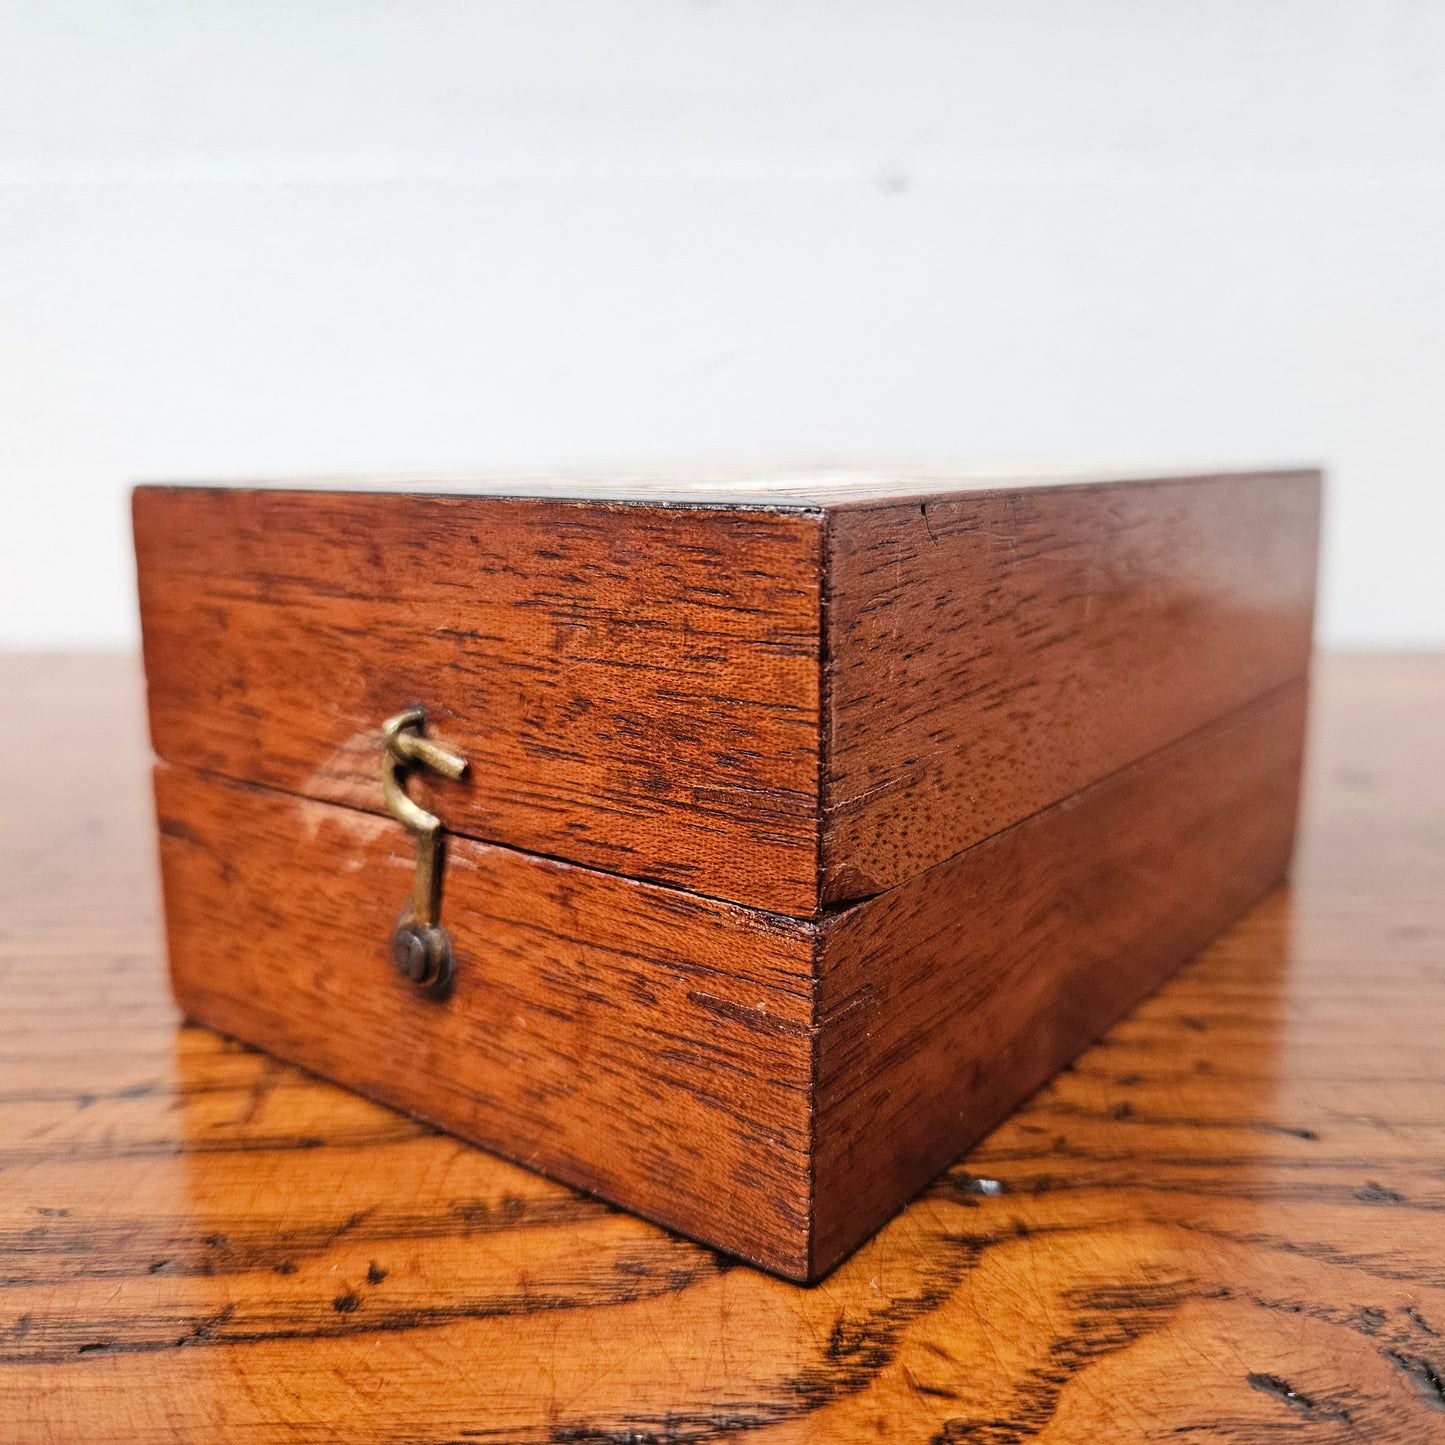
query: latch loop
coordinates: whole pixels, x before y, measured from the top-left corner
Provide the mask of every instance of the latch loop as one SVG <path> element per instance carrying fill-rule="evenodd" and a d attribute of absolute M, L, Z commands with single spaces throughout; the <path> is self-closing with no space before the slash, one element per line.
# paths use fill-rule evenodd
<path fill-rule="evenodd" d="M 399 973 L 433 994 L 444 993 L 451 983 L 453 964 L 450 940 L 440 921 L 443 838 L 441 820 L 415 803 L 403 789 L 402 770 L 413 765 L 426 767 L 448 778 L 458 780 L 466 773 L 467 761 L 419 735 L 426 719 L 423 711 L 417 707 L 397 714 L 382 724 L 384 747 L 381 770 L 384 801 L 390 813 L 416 837 L 416 868 L 412 900 L 393 932 L 393 958 Z"/>

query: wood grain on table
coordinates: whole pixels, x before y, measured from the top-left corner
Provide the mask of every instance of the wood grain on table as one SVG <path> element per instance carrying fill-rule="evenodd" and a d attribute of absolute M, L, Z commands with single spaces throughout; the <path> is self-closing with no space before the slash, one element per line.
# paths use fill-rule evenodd
<path fill-rule="evenodd" d="M 818 1286 L 806 1290 L 760 1274 L 194 1027 L 183 1026 L 164 983 L 138 667 L 130 660 L 10 659 L 0 665 L 0 693 L 18 730 L 5 754 L 0 831 L 0 1441 L 754 1441 L 1445 1440 L 1445 676 L 1445 659 L 1330 659 L 1319 665 L 1302 848 L 1292 887 L 1272 895 Z"/>

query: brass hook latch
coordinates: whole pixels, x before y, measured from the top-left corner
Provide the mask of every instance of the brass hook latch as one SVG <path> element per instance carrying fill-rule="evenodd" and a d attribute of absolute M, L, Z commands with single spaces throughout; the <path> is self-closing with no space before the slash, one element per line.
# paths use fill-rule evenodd
<path fill-rule="evenodd" d="M 380 773 L 387 810 L 414 835 L 416 866 L 412 901 L 393 932 L 392 946 L 394 962 L 400 974 L 433 993 L 443 993 L 450 985 L 453 964 L 450 940 L 440 921 L 443 840 L 441 820 L 420 807 L 406 794 L 401 777 L 402 770 L 418 764 L 453 780 L 460 779 L 467 770 L 467 761 L 420 736 L 426 717 L 421 709 L 415 708 L 396 714 L 382 725 L 384 749 Z"/>

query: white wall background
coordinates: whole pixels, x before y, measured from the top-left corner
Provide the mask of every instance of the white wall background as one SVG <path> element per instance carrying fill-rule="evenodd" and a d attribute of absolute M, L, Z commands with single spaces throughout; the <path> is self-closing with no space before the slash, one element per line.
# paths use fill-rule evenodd
<path fill-rule="evenodd" d="M 129 479 L 522 463 L 895 455 L 983 464 L 1323 460 L 1333 472 L 1322 637 L 1331 645 L 1445 645 L 1445 5 L 1438 0 L 771 0 L 393 0 L 0 0 L 0 646 L 130 645 L 136 637 L 124 496 Z"/>

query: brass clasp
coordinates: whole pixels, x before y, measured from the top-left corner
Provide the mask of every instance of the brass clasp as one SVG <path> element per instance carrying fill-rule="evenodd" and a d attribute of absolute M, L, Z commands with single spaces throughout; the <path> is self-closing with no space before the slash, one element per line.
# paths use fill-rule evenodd
<path fill-rule="evenodd" d="M 416 838 L 416 867 L 412 901 L 393 932 L 393 958 L 399 973 L 434 994 L 444 993 L 451 981 L 453 962 L 449 937 L 440 923 L 443 841 L 441 820 L 415 803 L 404 790 L 401 771 L 416 764 L 425 767 L 453 780 L 459 779 L 466 773 L 467 761 L 420 736 L 426 718 L 422 710 L 414 707 L 389 718 L 382 726 L 384 748 L 381 766 L 382 789 L 387 808 Z"/>

